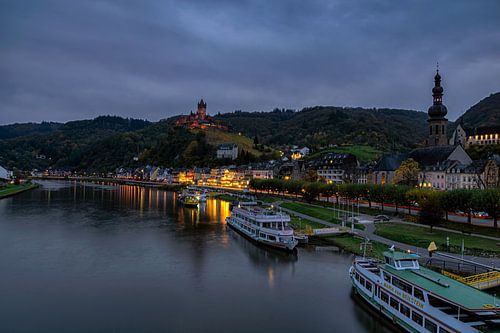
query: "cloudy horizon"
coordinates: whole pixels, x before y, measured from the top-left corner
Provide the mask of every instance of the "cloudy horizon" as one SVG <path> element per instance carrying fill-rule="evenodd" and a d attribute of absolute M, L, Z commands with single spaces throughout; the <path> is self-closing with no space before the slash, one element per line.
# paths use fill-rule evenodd
<path fill-rule="evenodd" d="M 470 107 L 491 94 L 500 91 L 500 1 L 424 1 L 403 3 L 399 1 L 225 1 L 62 1 L 18 1 L 0 0 L 0 123 L 55 121 L 62 122 L 110 114 L 154 121 L 195 110 L 197 101 L 202 97 L 208 102 L 208 113 L 242 111 L 270 111 L 275 108 L 301 109 L 308 106 L 322 105 L 408 109 L 426 111 L 432 102 L 431 91 L 437 61 L 442 75 L 449 120 L 454 120 Z"/>

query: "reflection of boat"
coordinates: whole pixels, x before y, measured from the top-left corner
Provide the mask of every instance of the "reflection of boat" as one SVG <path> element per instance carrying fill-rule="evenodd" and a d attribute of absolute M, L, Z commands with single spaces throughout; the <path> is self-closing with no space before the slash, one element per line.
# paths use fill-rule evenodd
<path fill-rule="evenodd" d="M 195 196 L 189 195 L 184 195 L 182 198 L 182 202 L 185 207 L 197 207 L 199 202 L 197 198 Z"/>
<path fill-rule="evenodd" d="M 246 237 L 260 244 L 287 251 L 293 251 L 298 243 L 294 236 L 293 229 L 287 225 L 291 221 L 288 215 L 280 213 L 278 214 L 269 209 L 258 207 L 254 205 L 248 205 L 241 203 L 236 207 L 234 207 L 230 216 L 226 218 L 227 224 Z"/>
<path fill-rule="evenodd" d="M 362 298 L 397 324 L 409 332 L 498 332 L 500 327 L 500 306 L 496 301 L 495 297 L 429 269 L 419 266 L 418 255 L 392 251 L 384 252 L 385 263 L 372 259 L 356 258 L 349 271 L 354 289 Z"/>

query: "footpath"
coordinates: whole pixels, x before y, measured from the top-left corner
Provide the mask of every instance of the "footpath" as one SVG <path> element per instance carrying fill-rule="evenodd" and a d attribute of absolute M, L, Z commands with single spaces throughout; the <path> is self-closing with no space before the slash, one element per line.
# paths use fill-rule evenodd
<path fill-rule="evenodd" d="M 365 226 L 365 230 L 354 229 L 354 234 L 360 237 L 366 238 L 372 241 L 378 242 L 386 245 L 389 247 L 393 245 L 402 250 L 409 250 L 420 255 L 421 257 L 428 258 L 428 250 L 425 248 L 414 246 L 385 238 L 375 234 L 376 229 L 373 220 L 373 216 L 362 214 L 358 216 Z M 329 227 L 339 226 L 338 225 L 324 220 L 281 207 L 281 201 L 273 203 L 286 212 L 307 220 L 322 224 Z M 500 267 L 500 258 L 496 257 L 481 257 L 468 255 L 464 255 L 462 259 L 473 261 L 485 265 L 496 267 Z M 419 225 L 414 223 L 406 222 L 400 219 L 391 219 L 391 223 L 398 223 L 427 228 L 428 226 Z M 473 236 L 496 240 L 500 243 L 500 238 L 493 237 L 475 234 L 470 234 Z M 461 232 L 444 228 L 439 228 L 439 230 L 461 234 Z M 457 254 L 440 251 L 442 253 L 456 257 L 460 257 Z M 335 208 L 327 208 L 333 211 L 337 211 Z M 314 205 L 318 207 L 325 208 L 324 206 Z"/>

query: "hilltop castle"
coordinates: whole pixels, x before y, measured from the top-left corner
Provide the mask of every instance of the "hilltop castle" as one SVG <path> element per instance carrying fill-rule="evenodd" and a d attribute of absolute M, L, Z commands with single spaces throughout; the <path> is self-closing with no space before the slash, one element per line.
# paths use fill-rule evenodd
<path fill-rule="evenodd" d="M 180 117 L 176 122 L 176 126 L 184 127 L 190 129 L 205 129 L 210 127 L 224 130 L 228 130 L 228 127 L 217 122 L 212 117 L 207 114 L 207 105 L 202 98 L 197 106 L 197 110 L 196 114 L 191 111 L 189 115 Z"/>

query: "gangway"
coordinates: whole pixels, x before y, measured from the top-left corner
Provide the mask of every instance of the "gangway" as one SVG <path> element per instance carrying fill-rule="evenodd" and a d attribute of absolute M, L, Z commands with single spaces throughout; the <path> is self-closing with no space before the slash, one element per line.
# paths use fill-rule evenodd
<path fill-rule="evenodd" d="M 484 273 L 474 275 L 470 276 L 462 276 L 443 270 L 442 269 L 442 274 L 449 277 L 471 286 L 477 289 L 483 290 L 500 286 L 500 272 L 496 271 L 492 271 Z"/>

